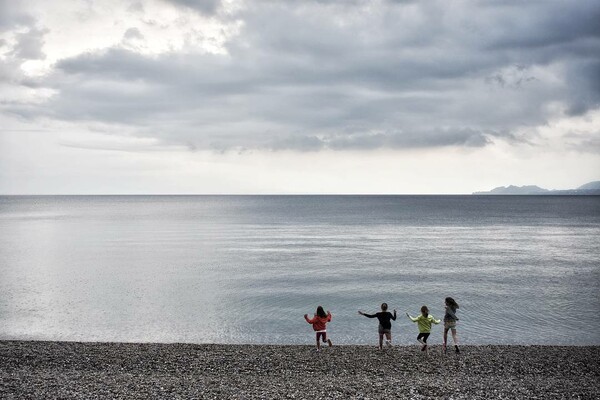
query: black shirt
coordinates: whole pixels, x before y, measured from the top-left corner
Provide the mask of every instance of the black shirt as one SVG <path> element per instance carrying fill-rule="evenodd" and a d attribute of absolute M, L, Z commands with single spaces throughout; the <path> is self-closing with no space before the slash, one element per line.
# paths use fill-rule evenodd
<path fill-rule="evenodd" d="M 396 316 L 391 313 L 387 311 L 383 312 L 379 312 L 375 314 L 368 314 L 364 313 L 363 315 L 369 318 L 377 318 L 383 329 L 391 329 L 391 320 L 396 320 Z"/>

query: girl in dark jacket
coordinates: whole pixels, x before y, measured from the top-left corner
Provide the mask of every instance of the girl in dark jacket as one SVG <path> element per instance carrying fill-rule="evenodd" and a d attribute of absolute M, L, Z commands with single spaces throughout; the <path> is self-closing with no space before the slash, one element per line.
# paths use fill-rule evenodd
<path fill-rule="evenodd" d="M 456 329 L 456 324 L 459 319 L 456 315 L 459 306 L 453 298 L 447 297 L 445 300 L 445 311 L 444 322 L 443 345 L 443 351 L 445 354 L 447 347 L 447 335 L 449 330 L 451 330 L 453 340 L 456 353 L 459 353 L 458 341 Z"/>

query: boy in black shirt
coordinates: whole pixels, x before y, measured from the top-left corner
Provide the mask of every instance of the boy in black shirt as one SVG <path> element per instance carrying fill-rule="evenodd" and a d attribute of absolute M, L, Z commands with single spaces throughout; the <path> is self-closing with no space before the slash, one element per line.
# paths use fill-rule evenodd
<path fill-rule="evenodd" d="M 379 334 L 379 349 L 383 349 L 383 337 L 385 333 L 386 339 L 386 344 L 391 347 L 391 320 L 396 320 L 396 309 L 393 310 L 393 314 L 387 311 L 388 307 L 387 303 L 382 303 L 381 308 L 382 311 L 375 314 L 368 314 L 361 311 L 358 311 L 359 314 L 369 318 L 377 318 L 379 321 L 379 326 L 378 330 Z"/>

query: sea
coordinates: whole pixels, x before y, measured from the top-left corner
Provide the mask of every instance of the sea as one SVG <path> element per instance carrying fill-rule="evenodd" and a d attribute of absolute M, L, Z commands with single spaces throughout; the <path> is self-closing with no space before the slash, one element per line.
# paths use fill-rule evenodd
<path fill-rule="evenodd" d="M 253 344 L 314 344 L 314 334 L 303 314 L 313 315 L 319 304 L 334 315 L 327 331 L 334 344 L 377 345 L 377 320 L 359 316 L 358 310 L 374 314 L 384 301 L 398 314 L 392 328 L 393 343 L 404 345 L 416 344 L 417 327 L 405 314 L 418 315 L 421 305 L 427 305 L 433 317 L 444 318 L 444 297 L 453 297 L 459 305 L 457 332 L 461 344 L 578 345 L 600 345 L 600 196 L 344 196 L 0 196 L 0 339 L 86 341 Z M 441 343 L 443 325 L 434 325 L 429 343 Z"/>

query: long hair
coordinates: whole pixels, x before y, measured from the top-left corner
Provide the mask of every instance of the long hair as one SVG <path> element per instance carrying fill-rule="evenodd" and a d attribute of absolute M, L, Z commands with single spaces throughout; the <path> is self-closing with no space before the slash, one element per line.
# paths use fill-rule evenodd
<path fill-rule="evenodd" d="M 316 312 L 319 317 L 327 317 L 327 315 L 324 310 L 322 306 L 318 306 L 317 308 L 317 312 Z"/>
<path fill-rule="evenodd" d="M 459 309 L 459 306 L 453 298 L 449 297 L 448 296 L 445 300 L 445 303 L 454 310 Z"/>
<path fill-rule="evenodd" d="M 423 305 L 421 308 L 422 315 L 423 314 L 426 318 L 428 315 L 428 311 L 429 311 L 427 307 L 428 306 Z"/>

